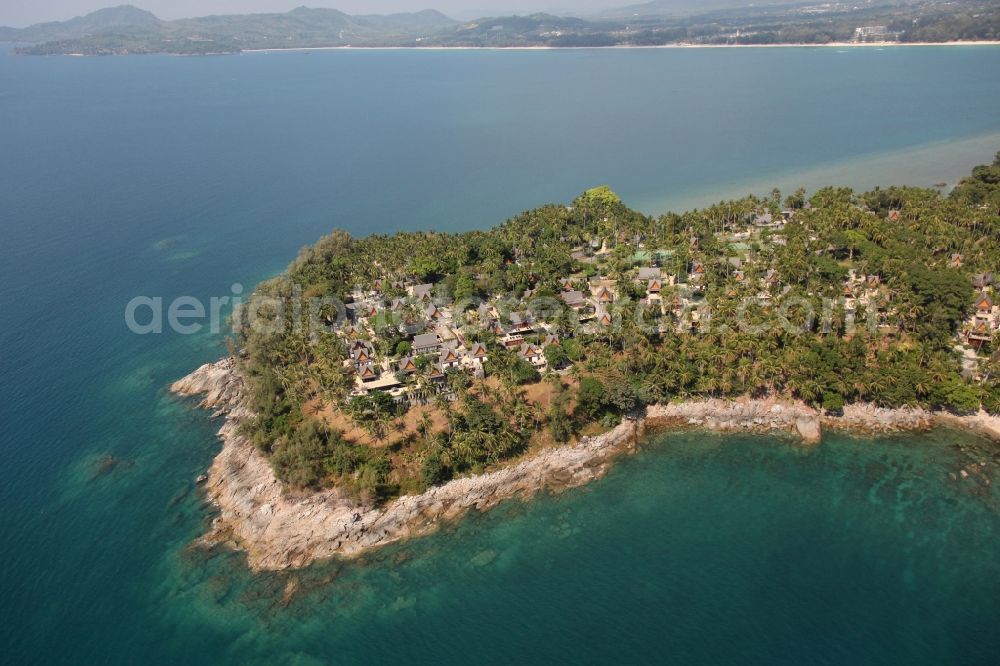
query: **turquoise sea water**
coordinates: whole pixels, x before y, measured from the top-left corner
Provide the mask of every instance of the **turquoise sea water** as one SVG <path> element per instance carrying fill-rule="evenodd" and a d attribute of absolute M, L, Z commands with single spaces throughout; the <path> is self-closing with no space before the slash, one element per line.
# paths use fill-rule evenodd
<path fill-rule="evenodd" d="M 167 383 L 222 352 L 221 335 L 132 336 L 123 323 L 124 304 L 134 296 L 227 295 L 235 281 L 249 286 L 286 265 L 298 248 L 337 226 L 358 234 L 408 228 L 462 229 L 489 226 L 526 207 L 569 199 L 591 184 L 610 183 L 631 204 L 652 212 L 783 185 L 950 182 L 1000 148 L 1000 48 L 638 50 L 543 52 L 360 52 L 263 54 L 216 58 L 18 58 L 0 52 L 0 231 L 0 659 L 6 663 L 351 663 L 362 661 L 664 661 L 718 663 L 995 663 L 1000 650 L 1000 526 L 995 492 L 948 475 L 974 459 L 997 465 L 995 449 L 972 437 L 946 431 L 875 442 L 833 438 L 807 454 L 774 440 L 672 434 L 585 489 L 467 519 L 441 534 L 383 551 L 362 563 L 320 565 L 298 575 L 300 592 L 281 604 L 290 575 L 248 575 L 237 554 L 201 552 L 187 547 L 211 517 L 192 481 L 214 457 L 216 423 L 165 393 Z"/>

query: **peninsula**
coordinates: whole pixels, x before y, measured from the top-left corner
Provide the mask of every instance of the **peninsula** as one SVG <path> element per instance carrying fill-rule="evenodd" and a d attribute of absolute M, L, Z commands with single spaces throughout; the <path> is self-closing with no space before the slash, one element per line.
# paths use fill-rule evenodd
<path fill-rule="evenodd" d="M 206 542 L 228 542 L 247 551 L 253 568 L 279 569 L 338 554 L 348 555 L 429 530 L 471 508 L 486 509 L 507 498 L 587 483 L 651 428 L 698 426 L 724 431 L 779 431 L 814 446 L 825 427 L 876 433 L 953 424 L 1000 436 L 1000 313 L 994 276 L 1000 269 L 1000 154 L 995 164 L 979 167 L 947 196 L 936 190 L 896 187 L 861 193 L 842 188 L 751 197 L 677 215 L 648 216 L 630 209 L 606 186 L 588 190 L 569 205 L 548 205 L 522 214 L 491 230 L 453 234 L 426 232 L 355 238 L 337 231 L 302 252 L 285 273 L 262 284 L 234 316 L 233 356 L 201 368 L 171 388 L 180 395 L 204 395 L 202 404 L 226 415 L 224 446 L 207 476 L 207 493 L 222 510 Z M 984 473 L 974 465 L 962 475 L 977 478 Z"/>

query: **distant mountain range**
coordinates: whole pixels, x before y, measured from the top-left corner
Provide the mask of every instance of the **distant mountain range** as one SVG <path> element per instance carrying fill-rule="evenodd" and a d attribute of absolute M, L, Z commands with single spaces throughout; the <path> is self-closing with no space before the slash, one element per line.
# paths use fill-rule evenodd
<path fill-rule="evenodd" d="M 301 7 L 286 13 L 211 16 L 163 22 L 150 12 L 128 5 L 98 11 L 63 22 L 37 24 L 23 29 L 0 28 L 0 41 L 34 44 L 21 52 L 64 53 L 225 53 L 257 48 L 284 48 L 314 46 L 335 46 L 353 44 L 386 45 L 413 41 L 420 37 L 458 23 L 436 10 L 384 15 L 349 15 L 338 10 Z"/>
<path fill-rule="evenodd" d="M 820 4 L 782 3 L 753 6 L 742 0 L 700 0 L 695 11 L 690 0 L 652 0 L 585 19 L 547 14 L 482 18 L 460 23 L 435 10 L 385 15 L 349 15 L 338 10 L 301 7 L 286 13 L 227 15 L 164 21 L 149 12 L 129 5 L 100 10 L 68 21 L 38 24 L 22 29 L 0 28 L 0 41 L 19 43 L 19 54 L 78 54 L 95 55 L 149 53 L 195 54 L 234 53 L 246 50 L 322 47 L 423 47 L 478 47 L 658 45 L 677 43 L 710 44 L 765 44 L 788 43 L 819 44 L 852 40 L 857 34 L 869 39 L 908 41 L 1000 40 L 1000 2 L 996 0 L 874 0 L 866 4 L 827 2 Z M 865 26 L 868 32 L 855 32 Z"/>
<path fill-rule="evenodd" d="M 156 26 L 162 22 L 151 12 L 128 5 L 102 9 L 86 15 L 61 22 L 51 22 L 36 24 L 23 29 L 0 27 L 0 40 L 6 41 L 39 42 L 61 40 L 78 39 L 96 33 Z"/>

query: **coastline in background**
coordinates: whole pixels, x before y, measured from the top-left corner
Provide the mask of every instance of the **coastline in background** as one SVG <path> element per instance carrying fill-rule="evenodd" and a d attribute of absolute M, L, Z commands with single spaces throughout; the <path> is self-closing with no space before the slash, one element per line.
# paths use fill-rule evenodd
<path fill-rule="evenodd" d="M 705 44 L 683 43 L 656 45 L 565 46 L 561 47 L 547 46 L 519 46 L 501 47 L 479 46 L 333 46 L 244 49 L 238 53 L 270 53 L 324 51 L 391 51 L 396 50 L 419 51 L 526 51 L 631 49 L 636 50 L 659 49 L 722 49 L 763 48 L 864 48 L 943 46 L 1000 46 L 1000 40 L 970 40 L 964 41 L 930 42 L 833 42 L 822 44 L 796 43 L 762 44 Z M 81 56 L 86 55 L 81 53 L 62 54 L 72 56 Z"/>
<path fill-rule="evenodd" d="M 0 39 L 25 43 L 17 52 L 32 55 L 72 54 L 117 55 L 164 53 L 199 55 L 237 53 L 246 49 L 381 46 L 553 47 L 558 48 L 680 44 L 741 44 L 940 43 L 996 39 L 1000 12 L 990 0 L 954 0 L 945 4 L 932 0 L 910 0 L 906 3 L 868 3 L 864 6 L 828 5 L 808 9 L 794 4 L 729 8 L 688 7 L 694 11 L 677 13 L 677 7 L 650 5 L 626 7 L 586 18 L 538 13 L 527 15 L 481 17 L 463 23 L 432 9 L 411 13 L 354 16 L 332 9 L 300 7 L 285 13 L 231 14 L 163 21 L 150 12 L 127 5 L 99 10 L 64 22 L 38 24 L 21 29 L 0 27 Z"/>

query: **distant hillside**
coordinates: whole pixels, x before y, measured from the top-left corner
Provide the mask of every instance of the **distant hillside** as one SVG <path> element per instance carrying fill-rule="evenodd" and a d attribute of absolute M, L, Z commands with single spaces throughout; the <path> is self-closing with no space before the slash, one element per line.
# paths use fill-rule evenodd
<path fill-rule="evenodd" d="M 437 28 L 456 24 L 456 21 L 436 10 L 429 9 L 411 13 L 397 13 L 385 15 L 360 15 L 354 16 L 355 20 L 388 27 L 399 27 L 412 28 L 416 27 Z"/>
<path fill-rule="evenodd" d="M 847 9 L 860 10 L 874 6 L 918 4 L 924 3 L 928 0 L 888 0 L 847 3 L 794 0 L 653 0 L 646 2 L 609 9 L 599 13 L 603 18 L 649 17 L 675 17 L 701 15 L 726 10 L 738 11 L 743 10 L 747 13 L 770 13 L 777 9 L 788 9 L 794 7 L 805 8 L 814 13 L 820 13 Z"/>
<path fill-rule="evenodd" d="M 155 27 L 161 22 L 153 13 L 129 5 L 124 5 L 98 10 L 87 15 L 60 22 L 51 22 L 36 24 L 23 29 L 0 27 L 0 41 L 40 42 L 79 39 L 97 33 Z"/>
<path fill-rule="evenodd" d="M 0 28 L 0 40 L 35 44 L 20 51 L 31 54 L 76 53 L 98 54 L 157 53 L 226 53 L 254 49 L 324 46 L 413 44 L 417 38 L 458 23 L 436 10 L 386 15 L 370 15 L 352 16 L 338 10 L 301 7 L 282 14 L 217 15 L 163 22 L 150 13 L 128 5 L 99 11 L 64 22 L 40 24 L 23 29 Z"/>
<path fill-rule="evenodd" d="M 754 3 L 750 0 L 652 0 L 652 1 L 614 8 L 601 12 L 599 16 L 607 18 L 623 18 L 637 16 L 645 17 L 662 16 L 679 16 L 701 14 L 715 10 L 744 8 L 756 6 L 775 5 L 788 5 L 793 3 L 787 0 L 774 0 Z"/>
<path fill-rule="evenodd" d="M 852 41 L 859 27 L 881 26 L 884 30 L 877 39 L 892 41 L 1000 40 L 1000 0 L 875 0 L 862 4 L 839 2 L 808 3 L 777 0 L 752 3 L 742 0 L 656 0 L 623 9 L 650 13 L 615 17 L 609 14 L 588 20 L 542 14 L 523 16 L 484 18 L 438 32 L 431 38 L 422 41 L 423 45 L 512 47 L 521 46 L 567 47 L 572 46 L 653 46 L 671 44 L 821 44 Z"/>
<path fill-rule="evenodd" d="M 699 0 L 697 13 L 689 13 L 693 0 L 655 0 L 619 10 L 633 12 L 627 16 L 585 19 L 544 14 L 493 17 L 460 23 L 434 10 L 386 15 L 349 15 L 338 10 L 301 7 L 286 13 L 211 16 L 163 22 L 148 12 L 127 6 L 108 9 L 60 23 L 41 24 L 20 30 L 0 28 L 0 40 L 27 43 L 17 51 L 24 54 L 80 54 L 95 55 L 149 53 L 197 54 L 234 53 L 246 50 L 321 47 L 408 47 L 431 46 L 456 47 L 498 47 L 649 46 L 671 44 L 821 44 L 850 41 L 857 35 L 869 41 L 903 41 L 1000 40 L 1000 0 L 874 0 L 860 5 L 839 2 L 747 5 L 745 0 Z"/>
<path fill-rule="evenodd" d="M 576 18 L 539 13 L 527 16 L 509 16 L 480 18 L 435 36 L 435 43 L 444 46 L 495 46 L 506 47 L 529 46 L 572 46 L 576 45 L 597 46 L 610 45 L 616 43 L 609 31 L 622 29 L 623 26 L 598 23 Z"/>

